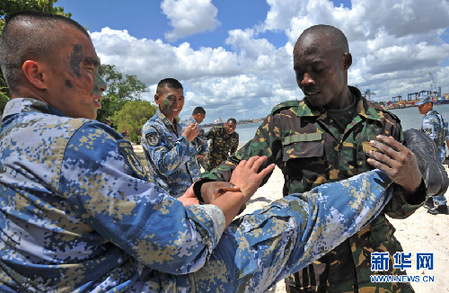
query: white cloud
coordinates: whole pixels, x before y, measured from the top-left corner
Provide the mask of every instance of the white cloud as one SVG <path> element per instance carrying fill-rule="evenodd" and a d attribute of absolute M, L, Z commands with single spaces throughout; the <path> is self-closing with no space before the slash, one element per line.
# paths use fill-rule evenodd
<path fill-rule="evenodd" d="M 206 123 L 218 117 L 225 119 L 229 117 L 240 119 L 266 116 L 272 107 L 284 100 L 303 98 L 297 86 L 292 66 L 292 49 L 300 33 L 309 26 L 322 23 L 334 25 L 342 30 L 347 36 L 354 62 L 349 71 L 349 84 L 378 93 L 371 97 L 376 100 L 386 100 L 398 95 L 406 97 L 408 93 L 430 88 L 429 70 L 433 73 L 437 85 L 442 87 L 443 93 L 449 92 L 449 46 L 441 37 L 449 32 L 449 1 L 427 0 L 424 10 L 419 0 L 405 0 L 396 4 L 386 0 L 375 1 L 353 0 L 351 8 L 336 7 L 328 0 L 295 1 L 291 0 L 266 0 L 270 6 L 266 19 L 252 26 L 230 30 L 224 42 L 228 47 L 202 47 L 195 49 L 187 42 L 174 46 L 161 40 L 138 39 L 123 31 L 105 28 L 100 32 L 92 32 L 92 38 L 102 62 L 116 65 L 119 70 L 128 74 L 136 74 L 138 78 L 150 86 L 150 100 L 154 92 L 156 83 L 164 77 L 175 77 L 184 84 L 187 100 L 181 117 L 188 117 L 195 106 L 202 105 L 207 111 Z M 177 38 L 209 29 L 213 29 L 217 12 L 211 1 L 175 0 L 164 0 L 161 6 L 172 22 L 174 29 L 172 33 Z M 267 38 L 262 37 L 264 32 L 270 31 L 285 35 L 287 42 L 284 46 L 275 45 Z M 192 20 L 191 27 L 197 27 L 187 32 L 178 15 L 187 20 Z M 209 22 L 203 20 L 209 16 Z"/>
<path fill-rule="evenodd" d="M 297 15 L 302 13 L 306 3 L 305 1 L 289 0 L 281 0 L 283 1 L 275 0 L 266 0 L 270 7 L 270 10 L 268 11 L 264 26 L 264 30 L 284 30 L 290 28 L 290 20 Z"/>
<path fill-rule="evenodd" d="M 103 63 L 116 65 L 122 71 L 128 74 L 136 74 L 143 81 L 148 84 L 153 84 L 166 77 L 171 76 L 175 77 L 181 80 L 189 80 L 193 78 L 202 78 L 205 76 L 228 76 L 238 74 L 240 70 L 238 57 L 235 53 L 227 51 L 220 47 L 216 48 L 202 48 L 196 51 L 192 49 L 188 43 L 183 43 L 177 47 L 167 44 L 160 40 L 138 39 L 131 37 L 127 31 L 114 30 L 107 28 L 103 28 L 101 32 L 93 32 L 91 36 L 99 56 Z"/>
<path fill-rule="evenodd" d="M 349 82 L 364 89 L 368 88 L 379 93 L 373 98 L 386 100 L 396 95 L 406 96 L 409 91 L 418 91 L 428 86 L 430 80 L 427 71 L 437 71 L 441 70 L 442 63 L 449 58 L 448 44 L 442 42 L 441 36 L 449 27 L 449 2 L 436 0 L 427 1 L 424 10 L 421 2 L 416 0 L 405 0 L 397 3 L 385 0 L 376 1 L 352 0 L 352 8 L 334 7 L 328 0 L 316 0 L 307 2 L 306 8 L 301 10 L 299 14 L 292 18 L 290 27 L 285 30 L 291 44 L 295 43 L 302 31 L 311 25 L 323 23 L 333 25 L 341 29 L 347 36 L 353 57 L 353 64 L 350 70 Z"/>
<path fill-rule="evenodd" d="M 161 3 L 162 12 L 170 19 L 171 24 L 173 27 L 173 31 L 166 33 L 165 36 L 168 41 L 175 41 L 201 32 L 212 31 L 221 23 L 216 18 L 218 10 L 213 4 L 211 0 L 163 0 Z"/>

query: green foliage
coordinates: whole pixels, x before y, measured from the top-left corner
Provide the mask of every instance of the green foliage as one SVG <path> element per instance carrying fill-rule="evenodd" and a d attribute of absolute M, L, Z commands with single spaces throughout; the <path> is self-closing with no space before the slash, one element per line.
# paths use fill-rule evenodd
<path fill-rule="evenodd" d="M 128 139 L 134 143 L 140 144 L 141 132 L 142 127 L 156 112 L 157 107 L 146 101 L 137 101 L 130 101 L 125 104 L 119 111 L 115 113 L 111 120 L 117 128 L 118 133 L 123 133 L 127 132 Z"/>
<path fill-rule="evenodd" d="M 0 17 L 2 20 L 2 26 L 0 26 L 0 30 L 2 30 L 4 25 L 4 20 L 7 19 L 8 15 L 21 11 L 26 11 L 30 10 L 35 11 L 41 11 L 48 12 L 54 14 L 64 15 L 71 18 L 71 13 L 64 13 L 64 9 L 61 7 L 53 7 L 57 0 L 2 0 L 0 3 Z"/>
<path fill-rule="evenodd" d="M 58 1 L 56 0 L 0 0 L 0 33 L 2 32 L 5 25 L 5 22 L 11 14 L 21 11 L 43 11 L 48 12 L 54 14 L 64 15 L 71 18 L 71 13 L 64 13 L 64 9 L 61 7 L 56 7 L 52 6 Z M 4 107 L 6 103 L 10 98 L 10 94 L 5 81 L 3 75 L 0 70 L 0 114 L 2 114 Z"/>
<path fill-rule="evenodd" d="M 107 89 L 101 102 L 102 107 L 98 112 L 97 120 L 102 121 L 105 119 L 111 119 L 127 102 L 140 99 L 142 93 L 147 92 L 147 87 L 143 82 L 139 81 L 135 75 L 124 75 L 116 70 L 115 66 L 105 64 L 100 66 L 99 72 L 107 83 Z"/>
<path fill-rule="evenodd" d="M 9 91 L 5 81 L 4 82 L 3 76 L 1 73 L 1 69 L 0 72 L 0 117 L 3 112 L 3 110 L 7 102 L 9 101 L 10 97 Z"/>

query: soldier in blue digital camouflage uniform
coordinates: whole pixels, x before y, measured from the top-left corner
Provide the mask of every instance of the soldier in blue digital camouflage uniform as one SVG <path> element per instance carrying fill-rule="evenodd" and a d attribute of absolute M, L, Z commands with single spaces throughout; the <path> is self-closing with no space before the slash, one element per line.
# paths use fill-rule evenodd
<path fill-rule="evenodd" d="M 156 182 L 173 196 L 178 197 L 182 195 L 189 187 L 194 182 L 199 179 L 200 171 L 196 157 L 197 152 L 196 147 L 193 141 L 197 136 L 199 132 L 197 125 L 199 123 L 192 123 L 183 129 L 176 119 L 182 110 L 184 103 L 183 87 L 180 82 L 172 78 L 167 78 L 160 81 L 157 86 L 157 90 L 154 99 L 159 108 L 154 116 L 147 121 L 142 128 L 142 136 L 141 141 L 145 155 L 149 168 L 153 170 L 157 179 Z"/>
<path fill-rule="evenodd" d="M 446 145 L 449 145 L 449 140 L 448 121 L 439 113 L 433 109 L 433 102 L 430 97 L 426 97 L 415 104 L 418 106 L 419 113 L 424 115 L 422 126 L 420 130 L 429 136 L 436 144 L 439 150 L 439 155 L 440 163 L 442 163 L 446 156 Z M 449 213 L 447 205 L 447 201 L 444 194 L 429 197 L 426 203 L 426 205 L 430 214 L 447 214 Z"/>
<path fill-rule="evenodd" d="M 205 168 L 205 158 L 207 154 L 208 149 L 208 145 L 206 135 L 205 137 L 205 132 L 202 126 L 200 125 L 206 116 L 206 112 L 203 107 L 197 107 L 192 111 L 192 115 L 186 120 L 180 122 L 182 129 L 186 129 L 190 124 L 197 124 L 199 132 L 192 142 L 195 146 L 197 151 L 197 162 L 199 166 Z"/>

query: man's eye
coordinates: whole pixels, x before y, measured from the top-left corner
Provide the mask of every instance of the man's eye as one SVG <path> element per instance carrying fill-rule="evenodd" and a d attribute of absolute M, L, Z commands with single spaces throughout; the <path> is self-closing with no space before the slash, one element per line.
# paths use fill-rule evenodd
<path fill-rule="evenodd" d="M 89 71 L 94 72 L 96 71 L 96 68 L 94 67 L 85 67 L 85 69 Z"/>
<path fill-rule="evenodd" d="M 327 68 L 323 67 L 315 67 L 317 68 L 313 68 L 313 72 L 316 73 L 321 73 L 322 72 Z"/>

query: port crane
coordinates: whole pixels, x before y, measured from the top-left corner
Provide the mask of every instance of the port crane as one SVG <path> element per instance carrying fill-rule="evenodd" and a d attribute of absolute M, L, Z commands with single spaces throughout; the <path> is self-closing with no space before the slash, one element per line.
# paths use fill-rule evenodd
<path fill-rule="evenodd" d="M 430 79 L 431 77 L 432 84 L 435 89 L 435 90 L 434 94 L 435 92 L 438 99 L 441 95 L 441 88 L 436 85 L 434 78 L 431 72 L 432 71 L 429 71 Z"/>
<path fill-rule="evenodd" d="M 372 96 L 370 95 L 377 95 L 377 93 L 376 92 L 372 92 L 370 89 L 366 89 L 364 92 L 364 94 L 368 101 L 371 101 L 370 97 Z"/>

